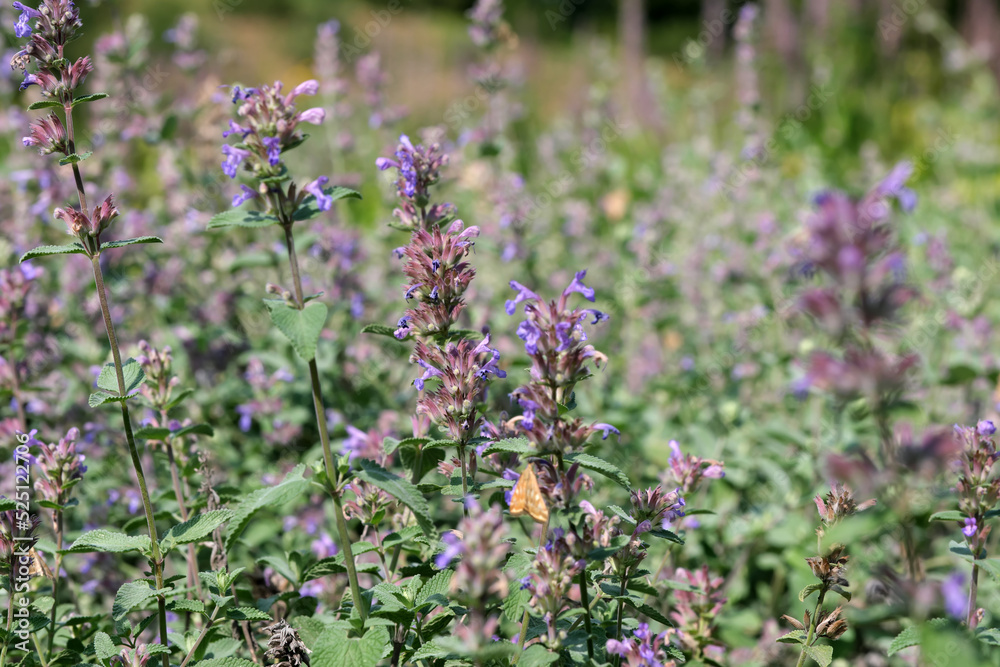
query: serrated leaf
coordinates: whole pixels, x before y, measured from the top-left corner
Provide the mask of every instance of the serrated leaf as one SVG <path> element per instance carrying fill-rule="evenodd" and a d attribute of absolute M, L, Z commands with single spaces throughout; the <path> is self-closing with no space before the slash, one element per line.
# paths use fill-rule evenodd
<path fill-rule="evenodd" d="M 449 569 L 437 573 L 425 582 L 418 593 L 415 600 L 415 607 L 419 607 L 425 604 L 429 598 L 435 595 L 445 595 L 449 592 L 451 580 L 454 572 Z"/>
<path fill-rule="evenodd" d="M 410 657 L 409 662 L 414 663 L 420 661 L 424 661 L 451 657 L 455 654 L 449 650 L 432 642 L 426 642 Z"/>
<path fill-rule="evenodd" d="M 303 478 L 305 467 L 303 463 L 291 470 L 282 482 L 274 486 L 257 490 L 248 495 L 245 500 L 237 506 L 229 523 L 225 546 L 226 550 L 230 550 L 245 528 L 254 514 L 266 507 L 280 507 L 305 492 L 311 483 Z"/>
<path fill-rule="evenodd" d="M 183 390 L 182 390 L 168 403 L 167 408 L 169 410 L 175 407 L 182 402 L 186 398 L 194 393 L 194 388 L 188 388 Z"/>
<path fill-rule="evenodd" d="M 815 661 L 822 667 L 829 667 L 833 658 L 833 651 L 832 646 L 823 644 L 816 644 L 811 646 L 806 646 L 804 649 L 807 655 Z"/>
<path fill-rule="evenodd" d="M 218 527 L 233 517 L 233 511 L 226 509 L 208 511 L 198 515 L 181 524 L 176 525 L 169 529 L 160 542 L 161 551 L 166 551 L 178 545 L 201 541 L 213 532 Z"/>
<path fill-rule="evenodd" d="M 29 110 L 37 110 L 49 108 L 62 108 L 63 104 L 60 102 L 52 100 L 40 100 L 31 103 L 27 108 Z"/>
<path fill-rule="evenodd" d="M 597 561 L 602 561 L 611 557 L 629 544 L 631 537 L 628 535 L 620 535 L 613 538 L 608 547 L 596 547 L 587 554 L 587 560 L 592 562 Z"/>
<path fill-rule="evenodd" d="M 381 660 L 384 650 L 389 644 L 389 632 L 383 627 L 375 627 L 369 629 L 361 639 L 348 638 L 346 632 L 339 628 L 331 628 L 322 634 L 316 644 L 310 657 L 310 667 L 376 667 Z"/>
<path fill-rule="evenodd" d="M 23 262 L 34 258 L 55 255 L 78 254 L 87 254 L 83 245 L 78 243 L 67 245 L 50 245 L 40 246 L 28 251 L 21 256 L 19 262 Z"/>
<path fill-rule="evenodd" d="M 61 553 L 84 553 L 91 552 L 124 553 L 132 551 L 137 551 L 149 555 L 151 548 L 150 538 L 146 535 L 130 536 L 123 533 L 114 532 L 102 529 L 97 529 L 85 533 L 76 539 L 72 545 Z"/>
<path fill-rule="evenodd" d="M 226 616 L 229 620 L 238 621 L 269 621 L 273 620 L 270 615 L 254 607 L 245 606 L 226 610 Z"/>
<path fill-rule="evenodd" d="M 114 643 L 109 635 L 102 631 L 95 633 L 93 644 L 95 654 L 102 663 L 117 655 L 118 651 Z"/>
<path fill-rule="evenodd" d="M 67 155 L 59 160 L 59 164 L 63 166 L 75 164 L 85 160 L 92 156 L 93 152 L 89 151 L 83 154 L 77 154 L 75 153 Z"/>
<path fill-rule="evenodd" d="M 101 251 L 139 244 L 159 243 L 163 243 L 162 239 L 155 236 L 143 236 L 129 239 L 107 242 L 101 244 L 100 249 Z"/>
<path fill-rule="evenodd" d="M 527 454 L 534 451 L 532 445 L 526 438 L 519 437 L 500 440 L 490 443 L 483 452 L 483 456 L 495 453 L 510 453 Z"/>
<path fill-rule="evenodd" d="M 231 209 L 215 215 L 208 223 L 207 229 L 216 229 L 232 227 L 255 228 L 262 228 L 274 225 L 279 224 L 279 219 L 275 216 L 262 213 L 256 210 Z"/>
<path fill-rule="evenodd" d="M 95 93 L 83 96 L 74 99 L 71 106 L 75 107 L 79 104 L 100 100 L 108 97 L 108 93 Z"/>
<path fill-rule="evenodd" d="M 524 606 L 529 602 L 531 595 L 530 591 L 522 588 L 520 580 L 516 579 L 512 579 L 508 585 L 508 594 L 503 600 L 502 606 L 504 615 L 509 621 L 518 623 L 522 620 Z"/>
<path fill-rule="evenodd" d="M 564 458 L 572 463 L 579 463 L 581 467 L 597 472 L 615 481 L 625 489 L 631 491 L 631 486 L 628 477 L 616 466 L 595 456 L 584 453 L 572 453 Z"/>
<path fill-rule="evenodd" d="M 13 510 L 17 508 L 17 504 L 15 500 L 10 498 L 0 498 L 0 512 L 5 511 Z"/>
<path fill-rule="evenodd" d="M 396 330 L 391 327 L 379 324 L 372 323 L 365 326 L 361 331 L 363 333 L 368 333 L 387 336 L 396 340 L 394 333 Z"/>
<path fill-rule="evenodd" d="M 976 638 L 980 641 L 988 645 L 996 646 L 1000 646 L 1000 629 L 994 628 L 977 628 L 975 632 Z"/>
<path fill-rule="evenodd" d="M 97 391 L 89 395 L 88 403 L 91 408 L 96 408 L 102 405 L 112 402 L 117 402 L 122 400 L 119 396 L 102 391 Z"/>
<path fill-rule="evenodd" d="M 145 375 L 139 363 L 132 357 L 122 363 L 122 371 L 125 387 L 125 392 L 120 394 L 115 365 L 112 361 L 104 365 L 97 380 L 98 388 L 118 398 L 132 396 L 137 392 L 145 379 Z"/>
<path fill-rule="evenodd" d="M 308 195 L 293 215 L 293 221 L 305 221 L 319 216 L 322 212 L 319 207 L 315 195 Z M 323 192 L 334 201 L 346 198 L 351 198 L 362 199 L 360 193 L 348 188 L 340 186 L 336 186 L 329 188 L 324 188 Z"/>
<path fill-rule="evenodd" d="M 203 601 L 183 598 L 177 598 L 166 603 L 166 609 L 170 611 L 180 612 L 203 613 L 207 610 Z"/>
<path fill-rule="evenodd" d="M 272 322 L 289 340 L 297 354 L 305 361 L 310 361 L 314 359 L 319 338 L 326 321 L 328 310 L 325 304 L 318 302 L 307 303 L 301 310 L 290 306 L 282 300 L 276 299 L 265 299 L 264 302 L 269 311 Z"/>
<path fill-rule="evenodd" d="M 813 593 L 820 590 L 824 586 L 821 584 L 815 583 L 805 586 L 799 593 L 798 598 L 800 602 L 804 601 Z"/>
<path fill-rule="evenodd" d="M 967 516 L 963 512 L 956 510 L 950 510 L 933 513 L 929 518 L 929 521 L 955 521 L 962 522 Z"/>
<path fill-rule="evenodd" d="M 673 627 L 673 623 L 664 615 L 658 610 L 645 603 L 630 597 L 625 600 L 625 604 L 640 613 L 662 624 L 667 627 Z"/>
<path fill-rule="evenodd" d="M 256 663 L 252 662 L 251 660 L 234 656 L 226 656 L 228 657 L 206 659 L 193 663 L 198 667 L 257 667 Z"/>
<path fill-rule="evenodd" d="M 112 616 L 113 620 L 118 621 L 122 620 L 126 616 L 128 612 L 148 599 L 155 596 L 155 592 L 146 581 L 138 581 L 134 582 L 127 582 L 120 587 L 115 597 Z"/>
<path fill-rule="evenodd" d="M 891 656 L 900 651 L 920 643 L 920 632 L 918 626 L 911 626 L 906 628 L 895 637 L 890 644 L 887 650 L 887 656 Z"/>
<path fill-rule="evenodd" d="M 355 473 L 358 478 L 374 485 L 392 496 L 405 505 L 413 512 L 418 524 L 426 535 L 433 540 L 437 537 L 426 499 L 412 483 L 386 470 L 374 462 L 366 459 L 360 459 L 358 463 L 360 467 Z"/>

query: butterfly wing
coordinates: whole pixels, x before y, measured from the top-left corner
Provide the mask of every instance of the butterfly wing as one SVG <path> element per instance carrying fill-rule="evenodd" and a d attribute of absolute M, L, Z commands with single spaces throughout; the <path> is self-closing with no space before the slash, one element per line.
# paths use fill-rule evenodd
<path fill-rule="evenodd" d="M 530 463 L 526 470 L 518 479 L 513 489 L 509 506 L 510 515 L 514 517 L 519 517 L 523 515 L 527 512 L 527 475 L 534 477 Z"/>
<path fill-rule="evenodd" d="M 539 523 L 545 523 L 549 517 L 549 512 L 541 492 L 532 464 L 529 463 L 517 482 L 512 492 L 509 508 L 511 516 L 517 517 L 527 514 L 535 521 Z"/>

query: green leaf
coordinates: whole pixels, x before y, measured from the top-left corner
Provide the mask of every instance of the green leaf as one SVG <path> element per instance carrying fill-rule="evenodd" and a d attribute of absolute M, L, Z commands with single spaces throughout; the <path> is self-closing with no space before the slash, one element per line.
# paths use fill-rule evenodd
<path fill-rule="evenodd" d="M 920 632 L 918 626 L 911 626 L 906 628 L 895 637 L 890 644 L 887 650 L 887 656 L 891 656 L 900 651 L 920 643 Z"/>
<path fill-rule="evenodd" d="M 248 495 L 236 508 L 232 518 L 229 523 L 225 546 L 227 551 L 231 550 L 236 541 L 245 529 L 254 514 L 266 507 L 280 507 L 307 491 L 310 485 L 309 481 L 303 478 L 305 464 L 300 464 L 287 474 L 282 482 L 274 486 L 257 490 Z"/>
<path fill-rule="evenodd" d="M 234 514 L 232 510 L 223 509 L 205 512 L 194 517 L 183 523 L 173 526 L 164 536 L 160 543 L 161 551 L 167 551 L 177 545 L 186 544 L 203 540 L 222 524 L 232 518 Z"/>
<path fill-rule="evenodd" d="M 63 166 L 78 163 L 87 159 L 92 156 L 93 152 L 89 151 L 83 154 L 77 154 L 75 153 L 67 155 L 59 160 L 59 164 Z"/>
<path fill-rule="evenodd" d="M 522 589 L 521 584 L 519 579 L 511 579 L 508 584 L 508 594 L 503 600 L 502 606 L 504 615 L 509 621 L 517 623 L 521 622 L 524 607 L 529 601 L 532 593 L 526 589 Z"/>
<path fill-rule="evenodd" d="M 641 601 L 635 599 L 630 597 L 625 600 L 625 604 L 640 613 L 662 624 L 667 627 L 673 627 L 673 623 L 658 610 Z"/>
<path fill-rule="evenodd" d="M 405 505 L 413 512 L 418 524 L 426 535 L 433 540 L 437 537 L 426 499 L 412 483 L 386 470 L 374 462 L 366 459 L 359 459 L 360 470 L 356 470 L 356 476 L 364 481 L 374 485 L 395 498 Z"/>
<path fill-rule="evenodd" d="M 388 631 L 383 627 L 370 628 L 361 639 L 348 638 L 346 632 L 339 628 L 332 628 L 324 632 L 317 642 L 310 659 L 310 667 L 376 667 L 380 661 L 384 651 L 390 644 Z"/>
<path fill-rule="evenodd" d="M 54 255 L 77 254 L 87 254 L 83 245 L 78 243 L 67 245 L 52 245 L 40 246 L 28 251 L 21 256 L 19 262 L 23 262 L 34 258 Z"/>
<path fill-rule="evenodd" d="M 27 108 L 29 110 L 36 110 L 50 108 L 61 108 L 64 106 L 60 102 L 52 100 L 40 100 L 31 103 Z"/>
<path fill-rule="evenodd" d="M 994 628 L 976 628 L 975 633 L 977 639 L 985 644 L 995 646 L 1000 646 L 1000 629 Z"/>
<path fill-rule="evenodd" d="M 216 214 L 207 225 L 207 229 L 216 229 L 232 227 L 255 228 L 262 228 L 274 225 L 279 224 L 279 220 L 276 216 L 264 214 L 257 210 L 231 209 L 222 213 Z"/>
<path fill-rule="evenodd" d="M 101 251 L 123 247 L 138 244 L 163 243 L 162 239 L 155 236 L 143 236 L 129 239 L 125 239 L 121 240 L 102 243 L 100 247 Z"/>
<path fill-rule="evenodd" d="M 557 662 L 559 658 L 559 653 L 550 651 L 540 644 L 534 644 L 523 651 L 517 663 L 518 667 L 546 667 Z"/>
<path fill-rule="evenodd" d="M 568 461 L 579 463 L 581 467 L 597 472 L 615 481 L 625 489 L 631 491 L 631 486 L 627 475 L 614 465 L 599 458 L 585 453 L 571 453 L 564 458 Z"/>
<path fill-rule="evenodd" d="M 302 310 L 291 307 L 281 299 L 265 299 L 264 302 L 269 310 L 271 319 L 277 328 L 288 338 L 296 352 L 304 361 L 312 361 L 315 357 L 316 347 L 327 317 L 327 308 L 325 304 L 317 302 L 307 303 Z"/>
<path fill-rule="evenodd" d="M 323 211 L 320 210 L 315 196 L 309 194 L 295 212 L 292 219 L 295 221 L 305 221 L 319 216 Z M 362 199 L 360 193 L 345 187 L 340 186 L 336 186 L 331 188 L 324 188 L 322 192 L 336 201 L 346 198 Z"/>
<path fill-rule="evenodd" d="M 214 429 L 208 424 L 200 423 L 183 427 L 172 433 L 173 437 L 180 437 L 188 435 L 201 435 L 214 436 Z"/>
<path fill-rule="evenodd" d="M 194 388 L 188 388 L 181 391 L 168 403 L 167 408 L 169 410 L 175 407 L 179 404 L 185 399 L 194 393 Z"/>
<path fill-rule="evenodd" d="M 815 661 L 822 667 L 827 667 L 831 664 L 833 656 L 833 651 L 832 646 L 823 644 L 815 644 L 817 645 L 807 646 L 804 649 L 807 655 Z"/>
<path fill-rule="evenodd" d="M 803 630 L 796 629 L 778 638 L 776 641 L 781 643 L 794 644 L 803 644 L 807 637 L 807 633 Z"/>
<path fill-rule="evenodd" d="M 446 595 L 450 589 L 450 583 L 454 572 L 449 569 L 437 573 L 424 583 L 416 597 L 415 602 L 415 608 L 424 605 L 433 595 Z"/>
<path fill-rule="evenodd" d="M 533 448 L 530 442 L 526 438 L 520 437 L 515 437 L 496 441 L 489 444 L 487 448 L 483 451 L 483 456 L 495 453 L 510 453 L 527 454 L 533 452 Z"/>
<path fill-rule="evenodd" d="M 125 618 L 128 612 L 148 599 L 155 596 L 155 592 L 146 581 L 136 581 L 134 582 L 127 582 L 120 587 L 115 597 L 112 618 L 116 621 L 120 621 Z"/>
<path fill-rule="evenodd" d="M 238 621 L 269 621 L 273 620 L 270 615 L 254 607 L 245 606 L 226 610 L 226 616 L 229 620 Z"/>
<path fill-rule="evenodd" d="M 234 656 L 226 656 L 228 657 L 204 659 L 194 664 L 198 667 L 257 667 L 256 663 L 252 662 L 251 660 Z"/>
<path fill-rule="evenodd" d="M 114 643 L 109 635 L 102 631 L 95 633 L 93 644 L 95 653 L 99 660 L 103 663 L 115 656 L 118 655 L 118 651 Z"/>
<path fill-rule="evenodd" d="M 5 511 L 15 510 L 17 508 L 17 504 L 15 500 L 8 498 L 0 498 L 0 512 Z"/>
<path fill-rule="evenodd" d="M 74 99 L 71 106 L 75 107 L 79 104 L 100 100 L 108 97 L 108 93 L 93 93 L 93 94 L 82 96 Z"/>
<path fill-rule="evenodd" d="M 179 598 L 172 600 L 166 604 L 166 609 L 171 611 L 182 612 L 205 613 L 206 609 L 204 602 L 197 600 L 191 600 L 183 598 Z"/>
<path fill-rule="evenodd" d="M 804 601 L 813 593 L 822 589 L 823 585 L 815 583 L 806 586 L 801 590 L 798 596 L 800 601 Z"/>
<path fill-rule="evenodd" d="M 91 408 L 96 408 L 107 403 L 114 402 L 121 400 L 117 395 L 112 394 L 102 391 L 97 391 L 89 395 L 88 403 Z"/>
<path fill-rule="evenodd" d="M 171 434 L 169 428 L 161 427 L 143 427 L 135 431 L 134 436 L 136 438 L 148 440 L 163 440 Z"/>
<path fill-rule="evenodd" d="M 962 521 L 968 516 L 957 510 L 949 510 L 935 513 L 930 516 L 929 521 Z"/>
<path fill-rule="evenodd" d="M 587 561 L 602 561 L 611 557 L 630 543 L 630 535 L 620 535 L 613 538 L 608 547 L 596 547 L 587 554 Z"/>
<path fill-rule="evenodd" d="M 363 333 L 369 333 L 387 336 L 396 340 L 394 333 L 396 330 L 391 327 L 379 324 L 372 323 L 365 326 L 361 331 Z"/>
<path fill-rule="evenodd" d="M 97 385 L 99 389 L 118 398 L 125 397 L 130 397 L 137 393 L 146 377 L 139 363 L 134 358 L 128 358 L 122 365 L 122 371 L 125 387 L 125 393 L 120 395 L 115 365 L 112 361 L 104 365 L 97 380 Z"/>
<path fill-rule="evenodd" d="M 85 533 L 76 539 L 72 545 L 61 553 L 84 553 L 91 552 L 124 553 L 132 551 L 137 551 L 149 555 L 151 548 L 150 538 L 146 535 L 130 536 L 123 533 L 114 532 L 102 529 L 97 529 Z"/>

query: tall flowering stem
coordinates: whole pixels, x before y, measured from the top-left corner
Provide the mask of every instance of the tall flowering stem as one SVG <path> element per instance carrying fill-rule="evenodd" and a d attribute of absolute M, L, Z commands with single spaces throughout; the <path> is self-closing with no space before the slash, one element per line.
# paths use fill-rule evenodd
<path fill-rule="evenodd" d="M 309 320 L 320 324 L 306 337 L 287 334 L 299 355 L 307 361 L 315 416 L 323 452 L 327 488 L 333 498 L 337 527 L 353 600 L 362 618 L 367 618 L 367 602 L 361 595 L 341 495 L 346 482 L 333 457 L 326 421 L 326 413 L 314 350 L 327 312 L 324 304 L 312 302 L 321 295 L 306 296 L 303 289 L 301 273 L 293 236 L 293 226 L 296 221 L 305 220 L 330 210 L 336 199 L 360 196 L 345 188 L 327 188 L 328 177 L 321 176 L 301 187 L 294 182 L 283 160 L 284 153 L 300 145 L 306 139 L 301 130 L 303 124 L 321 124 L 325 119 L 325 111 L 320 107 L 299 110 L 295 103 L 300 96 L 317 94 L 319 87 L 318 81 L 309 80 L 300 84 L 286 94 L 280 81 L 257 88 L 232 87 L 232 101 L 236 108 L 236 120 L 230 120 L 223 137 L 236 136 L 239 140 L 235 145 L 223 144 L 222 170 L 232 179 L 240 172 L 255 184 L 254 188 L 243 185 L 232 201 L 234 208 L 257 198 L 262 199 L 266 209 L 264 226 L 279 225 L 283 231 L 293 283 L 293 292 L 269 284 L 268 291 L 282 297 L 267 302 L 272 318 L 282 331 L 281 317 L 305 318 L 306 311 L 311 312 Z M 210 227 L 228 226 L 233 218 L 217 216 Z"/>
<path fill-rule="evenodd" d="M 996 507 L 1000 498 L 1000 475 L 994 475 L 993 468 L 1000 456 L 995 440 L 996 428 L 992 421 L 982 420 L 974 427 L 955 427 L 957 437 L 964 446 L 956 465 L 960 473 L 956 488 L 959 498 L 960 511 L 965 515 L 962 531 L 974 559 L 984 558 L 987 539 L 993 527 L 986 523 L 987 514 Z M 983 612 L 977 605 L 979 567 L 974 561 L 966 613 L 968 627 L 974 630 L 982 618 Z"/>
<path fill-rule="evenodd" d="M 467 447 L 484 422 L 480 405 L 492 376 L 507 377 L 498 365 L 500 353 L 490 346 L 489 336 L 477 343 L 452 329 L 465 307 L 464 295 L 475 275 L 475 270 L 467 260 L 480 230 L 475 226 L 466 228 L 450 204 L 431 204 L 429 188 L 440 180 L 440 170 L 448 161 L 438 144 L 415 145 L 403 134 L 393 158 L 379 158 L 375 164 L 380 170 L 395 169 L 397 173 L 396 188 L 400 203 L 393 213 L 397 227 L 411 232 L 410 244 L 395 251 L 405 261 L 403 271 L 408 280 L 403 296 L 405 301 L 413 304 L 398 322 L 394 336 L 401 341 L 410 337 L 417 341 L 410 361 L 424 370 L 413 382 L 420 393 L 416 413 L 425 415 L 447 432 L 458 448 L 464 498 L 469 494 Z M 425 386 L 433 379 L 436 389 Z"/>
<path fill-rule="evenodd" d="M 30 134 L 21 141 L 27 147 L 34 147 L 42 154 L 63 154 L 62 162 L 72 166 L 80 208 L 55 209 L 54 215 L 67 223 L 69 233 L 80 241 L 55 251 L 45 246 L 25 254 L 22 260 L 52 254 L 86 254 L 91 261 L 103 318 L 112 354 L 117 394 L 110 399 L 119 403 L 128 447 L 140 493 L 151 543 L 151 560 L 157 591 L 164 589 L 163 560 L 159 545 L 152 506 L 132 428 L 127 401 L 130 389 L 126 382 L 118 343 L 110 312 L 100 260 L 101 253 L 107 246 L 101 244 L 101 235 L 120 213 L 111 194 L 89 216 L 84 184 L 79 164 L 87 155 L 77 155 L 73 111 L 78 104 L 98 100 L 107 96 L 102 94 L 79 97 L 74 93 L 94 69 L 89 55 L 71 62 L 65 55 L 65 48 L 82 26 L 78 8 L 68 0 L 44 0 L 36 10 L 17 2 L 14 6 L 22 12 L 15 27 L 16 37 L 29 39 L 24 48 L 13 56 L 11 66 L 24 72 L 21 90 L 37 84 L 48 107 L 63 108 L 65 124 L 55 112 L 31 124 Z M 164 595 L 158 593 L 160 643 L 168 647 Z M 160 241 L 152 236 L 116 242 L 116 246 Z M 163 667 L 169 667 L 169 650 L 162 653 Z"/>

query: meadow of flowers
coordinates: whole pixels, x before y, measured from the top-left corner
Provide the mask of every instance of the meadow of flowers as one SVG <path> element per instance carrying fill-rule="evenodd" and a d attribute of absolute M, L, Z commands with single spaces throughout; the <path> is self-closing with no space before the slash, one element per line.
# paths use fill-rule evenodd
<path fill-rule="evenodd" d="M 673 59 L 649 59 L 637 77 L 646 102 L 629 102 L 613 45 L 596 35 L 578 35 L 570 48 L 576 103 L 548 111 L 502 0 L 477 0 L 443 62 L 463 82 L 457 95 L 428 89 L 406 101 L 382 57 L 410 10 L 399 2 L 311 28 L 312 56 L 298 79 L 226 81 L 209 24 L 179 12 L 161 35 L 142 14 L 116 13 L 107 33 L 87 30 L 94 4 L 46 0 L 0 7 L 8 71 L 0 79 L 0 405 L 0 604 L 0 665 L 139 667 L 367 666 L 1000 665 L 1000 564 L 991 530 L 1000 516 L 1000 361 L 989 341 L 1000 312 L 991 300 L 999 266 L 997 101 L 996 78 L 932 2 L 916 3 L 896 28 L 910 40 L 875 74 L 843 32 L 814 43 L 797 74 L 776 67 L 762 28 L 765 11 L 750 2 L 725 10 L 730 46 L 712 58 L 695 33 Z M 537 8 L 543 26 L 567 21 L 578 2 Z M 876 43 L 887 28 L 864 15 L 849 24 Z M 220 21 L 241 9 L 221 0 L 211 9 Z"/>

